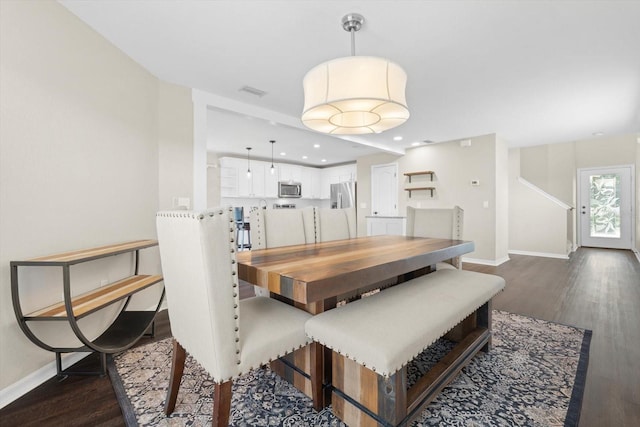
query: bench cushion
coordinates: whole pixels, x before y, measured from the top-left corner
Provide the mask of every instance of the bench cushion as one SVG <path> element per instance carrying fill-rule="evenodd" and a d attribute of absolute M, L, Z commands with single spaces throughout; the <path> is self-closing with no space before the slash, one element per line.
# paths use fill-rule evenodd
<path fill-rule="evenodd" d="M 504 279 L 498 276 L 467 271 L 445 269 L 416 278 L 373 295 L 314 316 L 306 322 L 305 328 L 307 336 L 385 377 L 392 375 L 503 289 L 505 285 Z"/>

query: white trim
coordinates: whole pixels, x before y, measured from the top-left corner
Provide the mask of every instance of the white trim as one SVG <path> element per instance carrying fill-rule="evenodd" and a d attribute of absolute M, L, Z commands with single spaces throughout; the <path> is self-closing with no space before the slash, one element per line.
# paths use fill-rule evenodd
<path fill-rule="evenodd" d="M 224 97 L 196 89 L 192 89 L 192 99 L 195 104 L 201 104 L 249 116 L 263 119 L 310 132 L 314 132 L 302 124 L 300 117 L 296 117 L 285 114 L 254 105 Z M 349 141 L 368 146 L 387 152 L 399 155 L 404 155 L 406 151 L 402 148 L 392 147 L 384 144 L 368 141 L 363 138 L 352 135 L 338 135 L 324 134 L 327 136 Z"/>
<path fill-rule="evenodd" d="M 574 208 L 565 203 L 543 190 L 525 179 L 521 177 L 518 177 L 518 181 L 533 190 L 537 192 L 549 200 L 553 202 L 563 208 L 567 210 L 573 209 Z"/>
<path fill-rule="evenodd" d="M 0 408 L 4 407 L 45 382 L 57 374 L 56 364 L 55 360 L 50 363 L 31 373 L 14 383 L 0 390 Z M 62 360 L 63 370 L 83 359 L 92 353 L 80 353 L 79 352 L 62 355 Z"/>
<path fill-rule="evenodd" d="M 526 251 L 514 250 L 509 250 L 508 253 L 511 254 L 531 256 L 542 257 L 552 258 L 565 259 L 569 259 L 569 256 L 566 254 L 549 253 L 539 252 Z"/>
<path fill-rule="evenodd" d="M 462 262 L 465 263 L 477 264 L 493 266 L 498 266 L 510 260 L 508 256 L 505 257 L 497 260 L 478 259 L 474 258 L 462 257 Z"/>
<path fill-rule="evenodd" d="M 636 249 L 632 249 L 632 251 L 635 255 L 639 263 L 640 263 L 640 251 L 639 251 Z"/>

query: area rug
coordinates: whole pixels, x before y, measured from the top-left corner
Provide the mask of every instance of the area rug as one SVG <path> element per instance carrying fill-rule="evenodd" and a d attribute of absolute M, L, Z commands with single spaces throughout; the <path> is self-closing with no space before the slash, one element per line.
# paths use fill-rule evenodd
<path fill-rule="evenodd" d="M 493 311 L 493 350 L 487 354 L 479 353 L 424 411 L 412 426 L 578 426 L 587 369 L 591 331 L 500 311 Z M 171 338 L 128 350 L 109 360 L 109 371 L 127 426 L 205 426 L 211 423 L 213 384 L 202 368 L 188 356 L 175 411 L 167 418 L 163 412 L 171 360 Z M 230 426 L 280 426 L 284 427 L 313 426 L 345 426 L 342 422 L 332 415 L 330 407 L 318 412 L 313 410 L 311 400 L 266 367 L 244 376 L 234 382 Z M 410 383 L 439 359 L 453 344 L 441 339 L 428 349 L 409 366 Z"/>

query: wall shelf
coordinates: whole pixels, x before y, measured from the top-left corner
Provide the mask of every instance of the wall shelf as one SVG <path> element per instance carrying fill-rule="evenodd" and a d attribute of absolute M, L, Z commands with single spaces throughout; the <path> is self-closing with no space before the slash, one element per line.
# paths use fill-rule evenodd
<path fill-rule="evenodd" d="M 429 175 L 431 181 L 433 181 L 433 176 L 435 172 L 433 171 L 419 171 L 415 172 L 407 172 L 403 174 L 408 177 L 408 182 L 411 183 L 412 177 L 415 176 L 425 175 Z M 429 191 L 432 198 L 435 187 L 428 186 L 430 187 L 419 187 L 405 188 L 405 191 L 409 191 L 409 198 L 412 198 L 412 191 Z"/>
<path fill-rule="evenodd" d="M 411 183 L 411 180 L 412 176 L 421 175 L 430 175 L 430 178 L 432 182 L 433 180 L 433 174 L 436 172 L 432 171 L 420 171 L 416 172 L 408 172 L 403 174 L 409 178 L 409 183 Z"/>
<path fill-rule="evenodd" d="M 430 194 L 432 198 L 433 196 L 433 192 L 435 189 L 435 187 L 417 187 L 413 188 L 404 188 L 406 189 L 404 190 L 409 192 L 409 198 L 411 198 L 412 192 L 413 191 L 430 191 Z"/>
<path fill-rule="evenodd" d="M 101 354 L 101 371 L 89 373 L 106 375 L 106 354 L 120 352 L 132 346 L 151 326 L 164 297 L 164 287 L 154 311 L 149 310 L 145 311 L 126 310 L 131 298 L 134 294 L 159 283 L 164 279 L 161 275 L 139 275 L 139 250 L 157 246 L 157 240 L 139 240 L 134 241 L 19 261 L 11 261 L 11 286 L 13 306 L 20 328 L 30 340 L 43 349 L 55 352 L 58 375 L 71 374 L 61 370 L 61 354 L 71 352 L 96 352 Z M 19 280 L 18 268 L 41 267 L 52 267 L 62 267 L 63 300 L 52 305 L 24 314 L 20 303 Z M 71 296 L 71 266 L 77 264 L 127 253 L 134 253 L 134 275 L 75 296 Z M 50 346 L 32 332 L 28 324 L 33 321 L 67 321 L 76 336 L 83 345 L 78 347 L 58 347 Z M 100 336 L 92 340 L 88 339 L 78 325 L 78 320 L 120 301 L 124 301 L 117 316 Z"/>

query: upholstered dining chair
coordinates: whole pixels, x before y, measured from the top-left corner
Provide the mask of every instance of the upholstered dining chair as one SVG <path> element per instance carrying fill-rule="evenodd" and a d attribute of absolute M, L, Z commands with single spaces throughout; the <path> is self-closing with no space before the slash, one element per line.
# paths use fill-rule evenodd
<path fill-rule="evenodd" d="M 316 234 L 319 242 L 347 239 L 357 237 L 356 226 L 356 219 L 355 208 L 349 208 L 336 209 L 324 208 L 318 208 L 316 216 Z"/>
<path fill-rule="evenodd" d="M 250 216 L 252 249 L 261 249 L 309 243 L 315 243 L 314 208 L 306 208 L 304 209 L 258 209 L 250 212 Z M 259 296 L 269 296 L 270 294 L 267 289 L 255 286 L 254 289 L 255 294 Z"/>
<path fill-rule="evenodd" d="M 159 212 L 156 217 L 158 240 L 170 322 L 174 340 L 171 371 L 165 409 L 168 416 L 175 408 L 187 352 L 208 372 L 215 384 L 213 402 L 213 426 L 227 426 L 229 419 L 232 394 L 232 381 L 251 370 L 304 346 L 310 342 L 305 334 L 304 323 L 312 315 L 274 299 L 260 297 L 239 300 L 235 238 L 235 223 L 231 209 L 220 208 L 202 212 L 185 211 Z"/>
<path fill-rule="evenodd" d="M 461 240 L 463 235 L 463 231 L 464 211 L 458 205 L 451 208 L 415 208 L 407 206 L 406 233 L 407 236 L 422 237 L 431 237 L 436 238 Z M 447 268 L 452 269 L 461 269 L 461 260 L 456 261 L 452 259 L 442 262 L 436 264 L 436 270 Z"/>
<path fill-rule="evenodd" d="M 315 242 L 315 237 L 313 223 L 309 224 L 309 220 L 313 222 L 313 212 L 309 209 L 258 209 L 250 213 L 251 235 L 251 239 L 253 243 L 253 249 L 260 249 L 302 244 Z M 307 221 L 305 226 L 305 219 L 307 214 L 311 214 Z"/>

